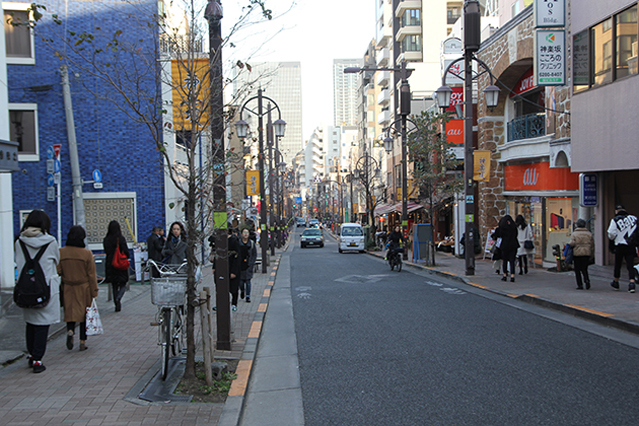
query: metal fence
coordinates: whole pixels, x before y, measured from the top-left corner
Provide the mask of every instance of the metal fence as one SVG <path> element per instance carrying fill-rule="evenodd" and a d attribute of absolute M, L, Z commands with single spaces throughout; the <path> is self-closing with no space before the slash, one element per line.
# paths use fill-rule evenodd
<path fill-rule="evenodd" d="M 545 135 L 545 120 L 546 116 L 545 113 L 536 113 L 522 116 L 514 119 L 507 123 L 507 130 L 508 142 L 512 141 L 538 137 Z"/>

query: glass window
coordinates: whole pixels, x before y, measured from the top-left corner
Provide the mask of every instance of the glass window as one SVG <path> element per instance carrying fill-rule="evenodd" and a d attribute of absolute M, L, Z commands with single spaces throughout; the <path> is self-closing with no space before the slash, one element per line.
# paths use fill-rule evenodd
<path fill-rule="evenodd" d="M 35 118 L 35 110 L 20 110 L 16 109 L 12 110 L 10 105 L 9 115 L 10 121 L 10 140 L 19 144 L 18 150 L 20 154 L 25 154 L 38 155 Z"/>
<path fill-rule="evenodd" d="M 5 42 L 7 63 L 21 63 L 25 60 L 31 61 L 33 57 L 32 46 L 32 35 L 30 30 L 27 25 L 29 18 L 29 12 L 26 10 L 4 10 L 4 20 Z M 25 4 L 25 9 L 31 5 Z"/>
<path fill-rule="evenodd" d="M 637 4 L 616 16 L 616 77 L 618 78 L 637 73 Z"/>
<path fill-rule="evenodd" d="M 421 51 L 421 36 L 419 35 L 408 35 L 403 39 L 402 44 L 402 50 L 403 52 L 412 51 Z"/>
<path fill-rule="evenodd" d="M 573 77 L 574 93 L 588 88 L 590 83 L 590 47 L 588 34 L 590 33 L 586 30 L 573 36 Z"/>
<path fill-rule="evenodd" d="M 608 83 L 612 81 L 612 64 L 613 60 L 612 51 L 612 17 L 591 28 L 591 34 L 593 57 L 592 65 L 593 85 L 596 86 Z"/>
<path fill-rule="evenodd" d="M 420 9 L 409 9 L 405 11 L 402 17 L 402 26 L 416 26 L 421 25 L 421 13 Z"/>

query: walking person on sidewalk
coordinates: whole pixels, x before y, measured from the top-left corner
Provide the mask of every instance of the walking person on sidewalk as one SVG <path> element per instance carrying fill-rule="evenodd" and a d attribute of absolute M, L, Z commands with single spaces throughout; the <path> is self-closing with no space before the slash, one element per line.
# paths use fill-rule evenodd
<path fill-rule="evenodd" d="M 505 215 L 500 221 L 497 229 L 495 233 L 495 236 L 502 239 L 500 247 L 502 258 L 504 276 L 500 279 L 503 281 L 507 281 L 508 271 L 509 266 L 511 276 L 510 281 L 515 283 L 515 262 L 519 246 L 518 239 L 518 232 L 515 223 L 510 215 Z"/>
<path fill-rule="evenodd" d="M 129 274 L 128 270 L 119 270 L 113 267 L 112 262 L 117 247 L 119 247 L 120 252 L 128 258 L 129 252 L 126 241 L 121 232 L 119 221 L 113 220 L 109 223 L 107 234 L 103 240 L 103 247 L 106 255 L 105 270 L 105 282 L 111 283 L 113 291 L 113 295 L 116 313 L 121 311 L 121 300 L 126 290 L 126 286 L 129 279 Z"/>
<path fill-rule="evenodd" d="M 187 237 L 184 227 L 181 222 L 177 222 L 172 223 L 169 229 L 169 235 L 162 250 L 162 257 L 165 261 L 166 264 L 179 266 L 186 261 Z"/>
<path fill-rule="evenodd" d="M 240 257 L 242 261 L 241 263 L 240 286 L 240 298 L 245 299 L 246 303 L 250 303 L 251 287 L 251 280 L 253 276 L 253 271 L 257 256 L 257 250 L 254 242 L 250 238 L 250 232 L 248 228 L 244 228 L 242 231 L 240 243 L 241 256 Z"/>
<path fill-rule="evenodd" d="M 60 256 L 58 245 L 55 239 L 50 233 L 50 218 L 43 210 L 33 210 L 28 216 L 15 243 L 15 259 L 18 271 L 22 271 L 26 261 L 23 250 L 27 252 L 30 258 L 34 259 L 41 248 L 46 247 L 39 261 L 40 266 L 50 289 L 50 298 L 48 303 L 45 307 L 35 308 L 23 308 L 23 316 L 26 323 L 26 343 L 29 354 L 28 359 L 29 366 L 33 368 L 33 373 L 40 373 L 46 370 L 42 360 L 46 350 L 49 328 L 51 324 L 60 323 L 60 301 L 59 296 L 60 278 L 57 273 L 57 266 Z"/>
<path fill-rule="evenodd" d="M 76 322 L 79 323 L 80 339 L 79 351 L 87 350 L 86 342 L 87 338 L 86 331 L 86 309 L 92 305 L 92 300 L 98 296 L 98 289 L 94 257 L 91 251 L 85 248 L 86 231 L 81 226 L 77 225 L 71 227 L 67 236 L 66 246 L 60 249 L 60 262 L 58 266 L 58 272 L 61 276 L 64 313 L 64 320 L 67 324 L 67 338 L 66 345 L 68 350 L 72 350 L 74 345 L 74 338 Z"/>
<path fill-rule="evenodd" d="M 532 256 L 535 252 L 533 243 L 533 235 L 532 228 L 526 222 L 522 215 L 517 215 L 515 222 L 517 227 L 518 235 L 517 237 L 519 245 L 517 252 L 517 256 L 519 267 L 519 275 L 526 274 L 528 273 L 528 256 Z M 526 248 L 527 243 L 530 248 Z"/>
<path fill-rule="evenodd" d="M 594 239 L 590 231 L 586 227 L 586 222 L 582 219 L 578 219 L 575 225 L 576 227 L 572 234 L 569 244 L 573 249 L 573 256 L 574 268 L 577 285 L 577 290 L 582 290 L 584 283 L 586 290 L 590 289 L 590 279 L 588 273 L 588 266 L 591 260 L 594 256 Z"/>
<path fill-rule="evenodd" d="M 637 217 L 633 215 L 628 214 L 623 205 L 617 205 L 615 208 L 615 216 L 611 221 L 607 231 L 609 239 L 614 243 L 614 249 L 615 257 L 613 281 L 610 284 L 614 290 L 619 290 L 619 279 L 621 275 L 621 266 L 624 260 L 625 260 L 629 276 L 628 292 L 635 293 L 635 271 L 633 267 L 633 260 L 636 255 L 636 247 L 630 243 L 630 238 L 637 226 Z"/>

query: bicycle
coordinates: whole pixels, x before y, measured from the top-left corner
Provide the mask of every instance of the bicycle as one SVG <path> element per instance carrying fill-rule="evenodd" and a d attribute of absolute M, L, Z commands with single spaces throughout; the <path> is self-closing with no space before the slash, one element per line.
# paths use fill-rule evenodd
<path fill-rule="evenodd" d="M 400 248 L 391 249 L 388 254 L 388 261 L 390 266 L 391 272 L 395 267 L 397 268 L 397 272 L 401 272 L 403 263 L 401 253 L 403 253 L 403 248 L 399 247 Z"/>
<path fill-rule="evenodd" d="M 159 265 L 152 260 L 149 260 L 150 267 L 157 270 L 159 277 L 151 277 L 152 303 L 159 306 L 154 325 L 158 325 L 158 346 L 161 346 L 161 372 L 162 380 L 166 380 L 168 374 L 170 358 L 186 352 L 184 333 L 185 329 L 183 318 L 187 282 L 186 267 L 186 262 L 180 265 Z"/>

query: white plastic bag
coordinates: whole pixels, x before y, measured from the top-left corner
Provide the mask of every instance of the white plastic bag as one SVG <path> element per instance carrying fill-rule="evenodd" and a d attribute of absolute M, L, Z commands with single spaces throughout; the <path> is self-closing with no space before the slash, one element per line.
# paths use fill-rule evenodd
<path fill-rule="evenodd" d="M 87 336 L 94 335 L 98 335 L 103 334 L 103 329 L 95 298 L 93 299 L 91 307 L 86 308 L 86 332 Z"/>

